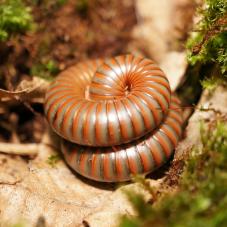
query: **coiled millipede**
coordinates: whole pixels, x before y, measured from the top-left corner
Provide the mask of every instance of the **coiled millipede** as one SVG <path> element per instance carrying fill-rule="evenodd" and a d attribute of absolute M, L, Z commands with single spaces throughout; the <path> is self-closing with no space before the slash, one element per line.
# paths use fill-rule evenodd
<path fill-rule="evenodd" d="M 112 182 L 125 181 L 130 180 L 132 174 L 145 174 L 150 172 L 164 164 L 169 158 L 173 152 L 181 136 L 183 119 L 179 101 L 175 95 L 171 94 L 169 83 L 166 77 L 159 67 L 151 60 L 130 55 L 125 55 L 103 60 L 96 60 L 79 63 L 62 72 L 50 86 L 45 99 L 45 112 L 49 123 L 57 134 L 64 138 L 62 142 L 62 151 L 66 161 L 70 167 L 80 174 L 86 177 L 97 181 Z"/>

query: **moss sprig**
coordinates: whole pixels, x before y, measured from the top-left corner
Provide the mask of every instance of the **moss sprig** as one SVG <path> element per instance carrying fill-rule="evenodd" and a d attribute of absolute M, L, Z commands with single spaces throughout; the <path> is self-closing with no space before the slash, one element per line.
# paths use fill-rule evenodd
<path fill-rule="evenodd" d="M 42 78 L 48 81 L 52 81 L 56 75 L 60 72 L 58 64 L 53 60 L 51 59 L 45 62 L 38 62 L 32 66 L 30 71 L 30 75 Z"/>
<path fill-rule="evenodd" d="M 223 76 L 225 76 L 221 79 L 227 80 L 227 0 L 206 0 L 203 8 L 199 10 L 199 12 L 201 19 L 197 25 L 196 24 L 195 32 L 193 32 L 191 38 L 188 40 L 187 47 L 190 51 L 189 50 L 188 56 L 189 62 L 193 65 L 198 62 L 200 62 L 204 64 L 208 63 L 212 63 L 216 64 L 220 67 L 220 71 Z"/>
<path fill-rule="evenodd" d="M 31 14 L 31 8 L 26 6 L 21 0 L 0 0 L 0 41 L 7 41 L 11 36 L 16 34 L 18 33 L 22 33 L 32 29 L 34 26 L 33 18 Z"/>

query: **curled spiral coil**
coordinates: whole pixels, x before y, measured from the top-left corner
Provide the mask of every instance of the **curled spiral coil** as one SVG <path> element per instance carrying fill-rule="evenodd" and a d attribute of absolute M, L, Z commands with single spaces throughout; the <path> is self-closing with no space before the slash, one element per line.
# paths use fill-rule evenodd
<path fill-rule="evenodd" d="M 182 133 L 182 126 L 183 121 L 179 101 L 171 92 L 168 80 L 159 67 L 152 61 L 148 59 L 129 55 L 125 55 L 103 60 L 98 60 L 83 62 L 76 65 L 62 72 L 51 85 L 46 95 L 45 104 L 45 112 L 49 123 L 57 134 L 64 138 L 62 145 L 62 150 L 67 163 L 75 170 L 82 175 L 93 180 L 109 182 L 126 181 L 130 179 L 131 174 L 144 173 L 148 173 L 162 165 L 170 157 L 180 138 Z"/>

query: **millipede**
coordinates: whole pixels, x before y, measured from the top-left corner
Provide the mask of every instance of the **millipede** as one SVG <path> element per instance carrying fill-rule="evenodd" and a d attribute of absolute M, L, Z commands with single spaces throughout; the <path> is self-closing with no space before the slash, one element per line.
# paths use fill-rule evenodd
<path fill-rule="evenodd" d="M 77 172 L 87 178 L 98 181 L 109 182 L 114 182 L 129 181 L 134 174 L 147 174 L 161 166 L 171 157 L 177 144 L 181 137 L 183 120 L 179 99 L 171 91 L 169 83 L 163 71 L 159 68 L 155 62 L 149 59 L 130 55 L 123 55 L 111 58 L 85 61 L 72 66 L 60 73 L 50 86 L 46 94 L 44 107 L 47 120 L 55 132 L 62 137 L 61 149 L 68 165 Z"/>

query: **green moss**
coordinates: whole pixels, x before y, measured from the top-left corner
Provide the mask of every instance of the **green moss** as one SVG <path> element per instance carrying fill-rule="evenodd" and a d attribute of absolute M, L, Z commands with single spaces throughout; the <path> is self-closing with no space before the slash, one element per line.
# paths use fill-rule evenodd
<path fill-rule="evenodd" d="M 213 77 L 209 78 L 205 78 L 205 79 L 201 81 L 201 86 L 202 84 L 203 89 L 207 89 L 208 91 L 212 91 L 219 85 L 223 84 L 224 83 L 225 85 L 225 81 L 222 81 L 221 79 Z"/>
<path fill-rule="evenodd" d="M 89 8 L 89 1 L 87 0 L 77 0 L 75 7 L 77 12 L 82 16 L 86 16 Z"/>
<path fill-rule="evenodd" d="M 51 167 L 55 167 L 55 166 L 60 159 L 61 161 L 61 159 L 60 155 L 57 154 L 49 156 L 47 162 Z"/>
<path fill-rule="evenodd" d="M 55 10 L 64 5 L 69 1 L 67 0 L 41 0 L 43 1 L 37 0 L 31 0 L 33 1 L 29 1 L 33 4 L 38 5 L 42 7 L 46 10 L 53 9 Z"/>
<path fill-rule="evenodd" d="M 2 0 L 0 6 L 0 41 L 5 41 L 11 37 L 13 35 L 18 33 L 22 33 L 32 29 L 33 26 L 34 28 L 33 19 L 31 13 L 31 9 L 30 8 L 25 6 L 22 0 Z"/>
<path fill-rule="evenodd" d="M 227 214 L 226 216 L 227 203 L 227 126 L 224 122 L 218 121 L 209 127 L 203 123 L 201 125 L 201 134 L 202 148 L 194 148 L 190 154 L 188 160 L 186 161 L 184 171 L 180 179 L 178 191 L 172 195 L 168 194 L 164 195 L 153 205 L 146 203 L 142 196 L 132 192 L 127 194 L 129 199 L 132 203 L 137 213 L 136 217 L 123 216 L 120 227 L 143 227 L 155 226 L 192 227 L 196 226 L 205 227 L 221 227 L 227 226 Z M 149 194 L 151 192 L 147 190 Z"/>
<path fill-rule="evenodd" d="M 67 3 L 68 0 L 57 0 L 56 3 L 58 7 L 60 7 Z"/>
<path fill-rule="evenodd" d="M 226 85 L 227 81 L 227 0 L 204 0 L 202 5 L 198 11 L 200 20 L 196 25 L 189 38 L 186 45 L 187 48 L 189 65 L 185 74 L 185 79 L 177 90 L 177 94 L 181 97 L 184 105 L 189 105 L 196 104 L 201 95 L 202 89 L 207 89 L 211 91 L 219 84 Z"/>
<path fill-rule="evenodd" d="M 32 76 L 36 76 L 47 80 L 51 81 L 55 78 L 53 77 L 59 73 L 59 69 L 58 65 L 55 61 L 51 60 L 50 60 L 45 63 L 41 63 L 39 62 L 35 64 L 31 67 L 30 73 Z"/>
<path fill-rule="evenodd" d="M 202 17 L 200 21 L 196 26 L 195 30 L 196 30 L 188 41 L 187 46 L 189 50 L 188 56 L 189 62 L 193 65 L 198 62 L 205 64 L 211 62 L 217 64 L 220 68 L 220 73 L 225 76 L 221 79 L 227 80 L 227 19 L 227 0 L 205 0 L 205 7 L 199 10 L 200 16 Z"/>

